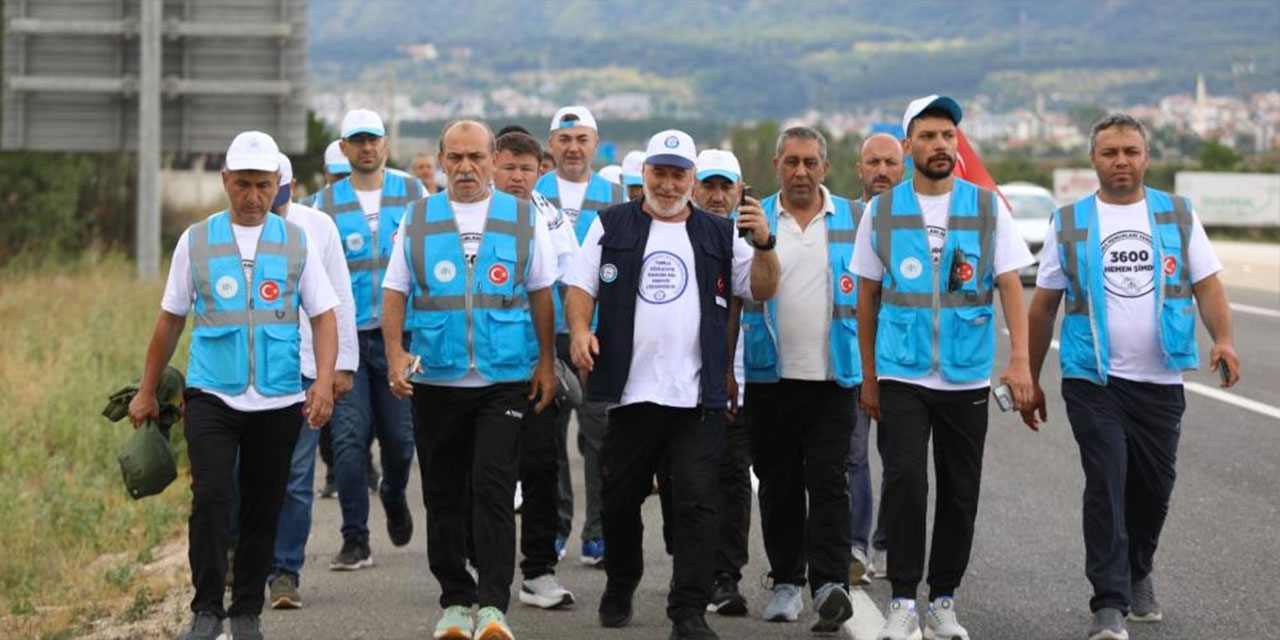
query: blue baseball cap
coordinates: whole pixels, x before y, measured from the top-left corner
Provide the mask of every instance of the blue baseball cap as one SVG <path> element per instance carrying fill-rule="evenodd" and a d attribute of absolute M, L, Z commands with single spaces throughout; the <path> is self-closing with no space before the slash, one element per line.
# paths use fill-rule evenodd
<path fill-rule="evenodd" d="M 926 110 L 932 108 L 940 108 L 949 113 L 954 124 L 959 124 L 962 118 L 962 111 L 960 105 L 953 98 L 933 94 L 913 101 L 908 105 L 903 117 L 902 124 L 904 135 L 909 129 L 910 122 Z"/>

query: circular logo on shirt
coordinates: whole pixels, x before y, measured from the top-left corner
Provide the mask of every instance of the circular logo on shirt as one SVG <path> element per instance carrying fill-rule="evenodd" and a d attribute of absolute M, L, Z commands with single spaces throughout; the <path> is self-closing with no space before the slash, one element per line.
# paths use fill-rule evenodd
<path fill-rule="evenodd" d="M 267 280 L 260 284 L 258 291 L 259 297 L 266 302 L 274 302 L 280 297 L 280 287 L 275 281 Z"/>
<path fill-rule="evenodd" d="M 1101 242 L 1102 264 L 1106 290 L 1111 294 L 1126 298 L 1137 298 L 1150 294 L 1154 289 L 1155 266 L 1152 257 L 1152 239 L 1147 233 L 1133 230 L 1125 230 L 1110 235 Z M 1167 262 L 1163 266 L 1166 270 L 1170 267 Z"/>
<path fill-rule="evenodd" d="M 435 264 L 433 271 L 433 275 L 439 282 L 446 283 L 450 282 L 457 276 L 457 268 L 451 261 L 445 260 L 441 260 Z"/>
<path fill-rule="evenodd" d="M 957 268 L 957 274 L 962 282 L 968 282 L 972 280 L 974 275 L 974 270 L 972 264 L 968 262 L 960 264 Z"/>
<path fill-rule="evenodd" d="M 666 148 L 673 149 L 679 147 L 679 140 L 677 136 L 673 135 L 667 137 L 664 141 L 664 145 Z"/>
<path fill-rule="evenodd" d="M 348 250 L 353 252 L 360 251 L 364 246 L 364 239 L 362 235 L 358 233 L 351 233 L 345 239 Z"/>
<path fill-rule="evenodd" d="M 849 275 L 845 274 L 840 277 L 839 284 L 839 288 L 842 293 L 847 295 L 852 293 L 854 288 L 854 279 Z"/>
<path fill-rule="evenodd" d="M 492 284 L 500 286 L 505 284 L 509 278 L 509 271 L 504 265 L 498 264 L 494 264 L 488 271 L 488 278 Z"/>
<path fill-rule="evenodd" d="M 1163 261 L 1163 271 L 1166 276 L 1171 276 L 1176 272 L 1178 264 L 1177 259 L 1173 256 L 1166 256 Z"/>
<path fill-rule="evenodd" d="M 722 275 L 717 277 L 717 282 L 716 284 L 717 288 L 717 292 L 722 294 L 726 292 L 726 283 Z"/>
<path fill-rule="evenodd" d="M 688 283 L 688 267 L 676 254 L 665 251 L 658 251 L 650 254 L 643 260 L 639 295 L 642 300 L 651 304 L 665 304 L 677 299 L 684 293 Z"/>
<path fill-rule="evenodd" d="M 908 257 L 901 261 L 899 265 L 899 272 L 902 277 L 910 280 L 919 277 L 923 272 L 923 266 L 920 260 L 915 257 Z"/>
<path fill-rule="evenodd" d="M 224 275 L 216 281 L 215 288 L 217 294 L 223 298 L 231 298 L 237 294 L 238 290 L 238 283 L 234 277 Z"/>
<path fill-rule="evenodd" d="M 618 271 L 615 265 L 610 263 L 607 263 L 601 266 L 599 276 L 602 282 L 611 283 L 615 281 L 618 275 Z"/>

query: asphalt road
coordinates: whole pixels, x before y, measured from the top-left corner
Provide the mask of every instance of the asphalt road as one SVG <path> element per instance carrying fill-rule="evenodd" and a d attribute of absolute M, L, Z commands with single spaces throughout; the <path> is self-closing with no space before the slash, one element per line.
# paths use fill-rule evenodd
<path fill-rule="evenodd" d="M 1280 292 L 1231 288 L 1232 302 L 1255 310 L 1235 312 L 1236 342 L 1244 360 L 1242 382 L 1231 394 L 1271 407 L 1270 415 L 1189 390 L 1172 507 L 1156 562 L 1156 589 L 1166 611 L 1163 624 L 1129 626 L 1133 639 L 1280 638 L 1280 455 L 1280 405 Z M 988 436 L 981 503 L 971 564 L 956 601 L 961 619 L 975 639 L 1078 639 L 1086 637 L 1090 589 L 1085 577 L 1080 508 L 1083 477 L 1060 397 L 1056 356 L 1051 356 L 1043 378 L 1049 397 L 1049 421 L 1038 435 L 1027 430 L 1015 416 L 993 413 Z M 267 611 L 263 627 L 271 639 L 417 639 L 428 637 L 438 613 L 438 589 L 427 568 L 420 489 L 415 472 L 410 493 L 418 532 L 409 547 L 394 549 L 386 538 L 383 514 L 376 500 L 371 520 L 375 567 L 350 574 L 327 571 L 327 558 L 340 548 L 338 502 L 318 499 L 302 584 L 305 607 L 297 611 Z M 509 617 L 518 638 L 665 638 L 670 626 L 663 613 L 671 564 L 662 549 L 657 499 L 645 506 L 647 575 L 638 593 L 633 626 L 608 632 L 597 625 L 595 612 L 605 573 L 579 564 L 576 537 L 557 574 L 580 601 L 574 609 L 548 612 L 520 605 L 514 596 L 519 586 L 518 570 Z M 767 569 L 756 520 L 752 523 L 751 556 L 742 587 L 751 604 L 749 618 L 708 618 L 722 638 L 810 638 L 807 623 L 779 624 L 758 620 L 768 596 L 760 584 Z M 857 595 L 857 614 L 845 630 L 848 637 L 874 637 L 890 590 L 882 580 Z M 581 459 L 571 444 L 578 512 L 574 526 L 582 523 Z M 1187 376 L 1187 381 L 1216 388 L 1216 375 L 1203 369 Z M 1202 335 L 1202 353 L 1207 355 L 1207 336 Z"/>

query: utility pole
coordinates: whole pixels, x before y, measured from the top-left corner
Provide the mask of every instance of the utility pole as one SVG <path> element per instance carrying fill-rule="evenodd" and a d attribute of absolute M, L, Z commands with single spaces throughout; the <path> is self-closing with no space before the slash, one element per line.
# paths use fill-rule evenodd
<path fill-rule="evenodd" d="M 159 172 L 161 141 L 161 88 L 162 42 L 161 33 L 163 0 L 140 0 L 139 45 L 140 52 L 138 106 L 138 171 L 136 225 L 136 252 L 137 274 L 140 279 L 156 278 L 159 274 L 160 252 L 160 203 Z"/>

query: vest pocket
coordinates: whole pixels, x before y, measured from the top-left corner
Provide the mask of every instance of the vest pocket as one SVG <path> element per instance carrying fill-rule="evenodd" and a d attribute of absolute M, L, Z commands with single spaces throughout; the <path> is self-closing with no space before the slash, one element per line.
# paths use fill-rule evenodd
<path fill-rule="evenodd" d="M 990 361 L 994 353 L 994 310 L 989 307 L 960 307 L 954 310 L 955 318 L 950 342 L 951 350 L 951 362 L 958 366 L 967 367 L 980 365 Z"/>
<path fill-rule="evenodd" d="M 1074 373 L 1084 371 L 1096 372 L 1098 367 L 1095 351 L 1096 349 L 1088 317 L 1083 315 L 1065 315 L 1063 322 L 1061 336 L 1061 350 L 1062 368 L 1065 373 Z"/>
<path fill-rule="evenodd" d="M 257 368 L 261 375 L 261 379 L 257 381 L 260 391 L 273 394 L 291 393 L 300 389 L 301 378 L 300 367 L 300 333 L 296 324 L 268 324 L 260 327 L 257 345 Z"/>
<path fill-rule="evenodd" d="M 246 329 L 240 326 L 202 326 L 193 328 L 191 342 L 191 356 L 189 376 L 197 380 L 202 380 L 226 389 L 240 389 L 248 384 L 248 349 Z"/>
<path fill-rule="evenodd" d="M 832 368 L 838 379 L 852 377 L 860 368 L 857 329 L 857 321 L 853 318 L 842 318 L 834 321 L 835 336 L 832 345 Z"/>
<path fill-rule="evenodd" d="M 1181 358 L 1193 357 L 1197 355 L 1197 347 L 1195 339 L 1195 323 L 1194 306 L 1189 299 L 1179 299 L 1173 300 L 1165 299 L 1163 305 L 1161 316 L 1163 348 L 1170 357 Z"/>
<path fill-rule="evenodd" d="M 744 363 L 746 368 L 750 370 L 772 370 L 777 365 L 777 355 L 773 341 L 767 330 L 762 318 L 758 321 L 748 321 L 744 315 L 742 323 L 744 346 Z"/>
<path fill-rule="evenodd" d="M 489 362 L 495 365 L 514 366 L 526 365 L 532 362 L 531 342 L 536 340 L 532 331 L 532 324 L 528 310 L 521 308 L 491 309 L 487 311 L 489 344 Z"/>
<path fill-rule="evenodd" d="M 446 369 L 453 366 L 453 359 L 447 339 L 450 313 L 442 311 L 415 311 L 410 315 L 413 353 L 421 356 L 424 367 L 431 369 Z"/>
<path fill-rule="evenodd" d="M 917 345 L 915 325 L 918 315 L 916 309 L 888 306 L 882 306 L 879 317 L 880 321 L 877 328 L 876 344 L 877 354 L 892 363 L 904 366 L 917 366 L 920 362 L 918 355 L 921 345 Z"/>

